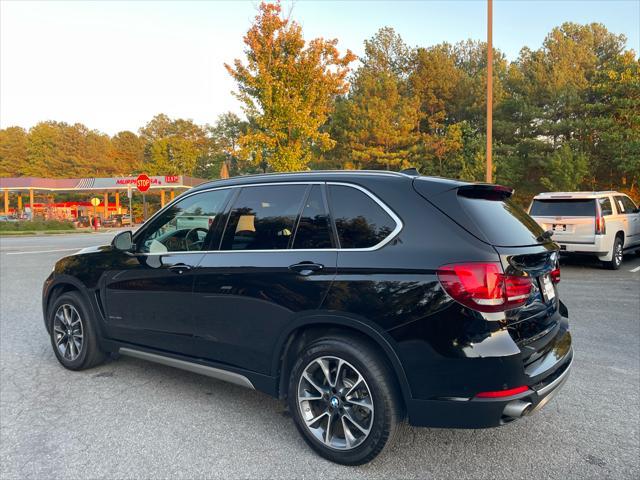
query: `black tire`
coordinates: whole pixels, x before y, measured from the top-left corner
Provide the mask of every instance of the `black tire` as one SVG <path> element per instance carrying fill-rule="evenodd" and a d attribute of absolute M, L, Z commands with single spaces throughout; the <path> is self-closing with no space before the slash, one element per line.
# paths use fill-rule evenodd
<path fill-rule="evenodd" d="M 618 270 L 622 264 L 623 252 L 623 241 L 619 236 L 615 238 L 614 243 L 612 249 L 612 257 L 611 261 L 602 261 L 604 267 L 611 270 Z"/>
<path fill-rule="evenodd" d="M 57 359 L 66 368 L 72 370 L 82 370 L 91 368 L 104 362 L 106 354 L 100 349 L 94 321 L 86 302 L 80 293 L 71 291 L 63 294 L 54 301 L 49 310 L 49 320 L 51 344 Z M 62 331 L 69 331 L 72 327 L 74 332 L 81 332 L 74 335 L 75 340 L 72 346 L 70 341 L 64 342 L 64 338 L 69 338 L 69 335 L 61 335 L 60 329 L 56 324 L 56 316 L 59 314 L 63 320 L 66 312 L 71 312 L 70 317 L 76 319 L 73 308 L 77 314 L 80 322 L 80 330 L 76 325 L 67 328 L 62 319 Z M 78 335 L 82 335 L 80 347 L 78 347 Z M 65 343 L 67 348 L 58 346 L 58 342 Z M 65 349 L 63 353 L 60 348 Z M 69 357 L 65 355 L 70 352 Z"/>
<path fill-rule="evenodd" d="M 392 443 L 399 425 L 402 421 L 402 403 L 394 374 L 384 358 L 367 342 L 352 336 L 335 335 L 316 340 L 305 347 L 292 368 L 288 388 L 288 404 L 296 427 L 308 445 L 321 456 L 334 462 L 345 465 L 360 465 L 371 461 Z M 322 358 L 330 358 L 343 361 L 344 368 L 343 378 L 354 372 L 360 375 L 364 380 L 361 384 L 370 392 L 370 396 L 357 397 L 371 401 L 370 413 L 358 406 L 350 405 L 345 394 L 338 410 L 333 410 L 334 420 L 336 426 L 330 429 L 334 433 L 330 439 L 340 441 L 340 430 L 345 442 L 343 449 L 333 448 L 314 435 L 303 417 L 303 403 L 299 401 L 298 394 L 303 381 L 301 379 L 304 372 Z M 352 414 L 344 415 L 345 408 L 353 412 L 353 408 L 372 416 L 365 427 L 370 428 L 366 436 L 354 428 L 353 422 L 348 422 Z M 346 420 L 347 430 L 351 430 L 360 435 L 357 446 L 347 447 L 347 435 L 343 427 Z M 314 400 L 319 409 L 325 408 L 332 409 L 330 400 Z M 314 416 L 306 403 L 307 415 Z M 326 395 L 338 395 L 329 391 Z"/>

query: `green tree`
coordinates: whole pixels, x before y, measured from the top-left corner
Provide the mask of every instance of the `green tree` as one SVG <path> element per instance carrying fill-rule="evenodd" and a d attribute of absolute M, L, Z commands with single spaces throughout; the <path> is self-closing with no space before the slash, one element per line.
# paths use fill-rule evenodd
<path fill-rule="evenodd" d="M 111 176 L 117 173 L 117 166 L 113 161 L 111 154 L 111 140 L 109 136 L 97 131 L 87 130 L 82 132 L 84 145 L 80 154 L 79 162 L 87 167 L 86 174 L 98 176 Z"/>
<path fill-rule="evenodd" d="M 588 160 L 585 154 L 580 152 L 575 153 L 568 144 L 564 144 L 550 155 L 545 163 L 544 174 L 540 178 L 540 184 L 549 191 L 570 191 L 578 189 L 583 182 L 588 172 Z"/>
<path fill-rule="evenodd" d="M 624 181 L 626 175 L 634 179 L 634 135 L 638 131 L 637 74 L 637 61 L 633 52 L 624 52 L 624 36 L 612 34 L 601 24 L 581 25 L 566 23 L 550 32 L 539 50 L 523 48 L 517 61 L 509 67 L 507 85 L 508 97 L 497 109 L 495 130 L 497 141 L 496 149 L 498 178 L 520 186 L 531 194 L 549 186 L 548 169 L 557 167 L 561 161 L 581 168 L 585 155 L 588 162 L 588 170 L 579 184 L 566 179 L 557 181 L 561 184 L 579 188 L 614 187 Z"/>
<path fill-rule="evenodd" d="M 338 103 L 338 110 L 332 120 L 332 130 L 342 143 L 338 150 L 339 154 L 347 157 L 346 166 L 350 168 L 403 168 L 410 165 L 409 156 L 418 139 L 418 126 L 420 115 L 418 98 L 410 95 L 406 57 L 412 57 L 412 51 L 391 28 L 383 28 L 374 37 L 365 42 L 365 56 L 361 60 L 362 64 L 353 75 L 351 91 L 345 100 Z"/>
<path fill-rule="evenodd" d="M 487 100 L 486 96 L 487 74 L 487 44 L 483 42 L 468 40 L 456 44 L 453 48 L 453 53 L 456 65 L 460 72 L 449 109 L 452 123 L 463 121 L 467 121 L 480 132 L 486 129 L 486 106 Z M 493 105 L 495 110 L 509 95 L 504 85 L 508 72 L 508 63 L 504 54 L 498 50 L 494 49 L 493 54 L 494 61 L 493 66 Z"/>
<path fill-rule="evenodd" d="M 233 112 L 229 112 L 219 115 L 214 125 L 208 128 L 212 146 L 212 155 L 198 166 L 198 176 L 203 176 L 206 178 L 214 178 L 218 176 L 222 167 L 222 163 L 226 162 L 229 172 L 232 176 L 242 173 L 254 173 L 256 168 L 252 163 L 244 160 L 240 155 L 240 137 L 247 131 L 248 123 Z"/>
<path fill-rule="evenodd" d="M 111 137 L 111 150 L 110 155 L 113 166 L 112 168 L 116 175 L 130 175 L 140 173 L 144 159 L 144 141 L 134 133 L 130 131 L 122 131 Z"/>
<path fill-rule="evenodd" d="M 179 119 L 173 120 L 164 114 L 157 115 L 143 127 L 139 131 L 141 139 L 145 142 L 144 151 L 144 161 L 142 167 L 147 173 L 165 175 L 193 175 L 201 159 L 210 155 L 211 151 L 211 143 L 204 128 L 196 124 L 191 120 Z"/>
<path fill-rule="evenodd" d="M 455 53 L 451 45 L 444 43 L 427 49 L 419 48 L 416 53 L 414 65 L 410 78 L 411 89 L 419 99 L 421 112 L 420 131 L 425 133 L 436 134 L 444 133 L 445 126 L 454 122 L 451 116 L 459 85 L 462 80 L 463 73 L 456 63 Z"/>
<path fill-rule="evenodd" d="M 320 130 L 333 106 L 335 97 L 346 92 L 348 87 L 345 79 L 348 72 L 348 65 L 356 58 L 349 50 L 343 57 L 338 53 L 336 40 L 327 41 L 321 38 L 305 43 L 300 25 L 282 16 L 280 3 L 263 3 L 259 7 L 259 13 L 244 39 L 246 47 L 246 64 L 237 58 L 233 65 L 224 65 L 239 86 L 236 96 L 241 102 L 250 123 L 246 133 L 240 137 L 241 155 L 259 165 L 265 165 L 276 171 L 305 170 L 312 158 L 314 149 L 325 151 L 333 147 L 335 143 L 326 131 Z"/>
<path fill-rule="evenodd" d="M 111 146 L 110 139 L 106 134 L 90 129 L 79 123 L 72 125 L 62 122 L 48 121 L 39 123 L 29 130 L 27 141 L 27 154 L 28 164 L 24 170 L 24 175 L 48 177 L 80 177 L 85 176 L 108 175 L 113 172 L 113 164 L 110 155 Z"/>
<path fill-rule="evenodd" d="M 23 175 L 25 173 L 27 162 L 27 133 L 22 127 L 10 127 L 5 129 L 0 130 L 0 177 L 11 177 Z"/>
<path fill-rule="evenodd" d="M 619 185 L 632 190 L 637 189 L 640 178 L 640 62 L 630 50 L 607 62 L 602 68 L 597 70 L 590 85 L 585 106 L 586 112 L 584 119 L 580 126 L 582 145 L 590 154 L 592 165 L 590 183 L 594 188 L 614 188 Z"/>
<path fill-rule="evenodd" d="M 107 160 L 101 154 L 99 146 L 91 145 L 92 158 L 88 159 L 87 135 L 89 131 L 85 126 L 80 124 L 70 125 L 64 122 L 47 121 L 39 123 L 29 130 L 27 145 L 28 164 L 24 173 L 29 176 L 53 177 L 86 176 L 95 174 Z"/>
<path fill-rule="evenodd" d="M 364 70 L 374 73 L 390 73 L 399 78 L 406 79 L 412 69 L 412 65 L 416 51 L 408 46 L 394 29 L 390 27 L 383 27 L 377 31 L 373 37 L 364 41 L 364 57 L 360 59 Z"/>
<path fill-rule="evenodd" d="M 23 172 L 27 176 L 46 176 L 65 171 L 66 166 L 63 160 L 59 158 L 60 130 L 56 122 L 40 122 L 30 129 L 27 140 L 27 156 L 28 160 L 27 165 Z"/>
<path fill-rule="evenodd" d="M 452 47 L 446 43 L 426 49 L 420 47 L 416 53 L 413 69 L 409 78 L 411 90 L 419 104 L 420 114 L 418 125 L 419 141 L 414 152 L 412 163 L 426 174 L 457 177 L 461 175 L 462 165 L 462 125 L 453 123 L 451 115 L 457 88 L 462 79 L 463 73 L 456 64 L 455 53 Z"/>

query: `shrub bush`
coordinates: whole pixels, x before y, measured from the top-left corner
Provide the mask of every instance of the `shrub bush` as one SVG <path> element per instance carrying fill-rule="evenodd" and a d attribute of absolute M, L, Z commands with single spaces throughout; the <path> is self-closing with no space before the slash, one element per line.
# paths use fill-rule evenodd
<path fill-rule="evenodd" d="M 72 230 L 75 228 L 72 222 L 67 221 L 49 220 L 36 220 L 32 221 L 24 221 L 4 222 L 0 222 L 0 232 L 40 231 L 65 230 Z"/>

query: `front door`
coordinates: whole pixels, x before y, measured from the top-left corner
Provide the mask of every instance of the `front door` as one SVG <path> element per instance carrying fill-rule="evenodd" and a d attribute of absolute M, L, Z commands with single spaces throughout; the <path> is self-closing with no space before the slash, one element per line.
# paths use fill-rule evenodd
<path fill-rule="evenodd" d="M 142 228 L 134 237 L 135 253 L 118 253 L 121 257 L 114 268 L 105 276 L 104 291 L 108 333 L 112 338 L 147 347 L 185 354 L 189 354 L 192 347 L 190 336 L 193 329 L 191 304 L 195 274 L 213 233 L 220 222 L 220 215 L 230 194 L 230 190 L 213 190 L 190 195 L 170 205 Z"/>
<path fill-rule="evenodd" d="M 337 250 L 331 229 L 323 184 L 281 184 L 242 187 L 228 215 L 228 220 L 219 251 L 207 253 L 197 271 L 194 292 L 194 326 L 197 332 L 198 356 L 253 371 L 268 373 L 273 347 L 283 330 L 296 315 L 312 311 L 320 307 L 336 273 Z"/>

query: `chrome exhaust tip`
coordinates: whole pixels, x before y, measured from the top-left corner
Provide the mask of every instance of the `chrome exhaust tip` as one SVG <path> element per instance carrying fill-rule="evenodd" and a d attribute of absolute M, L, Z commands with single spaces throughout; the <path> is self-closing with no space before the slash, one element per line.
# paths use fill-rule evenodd
<path fill-rule="evenodd" d="M 503 415 L 509 417 L 515 418 L 519 418 L 525 416 L 530 412 L 533 403 L 529 402 L 520 400 L 513 400 L 506 405 L 503 411 Z"/>

